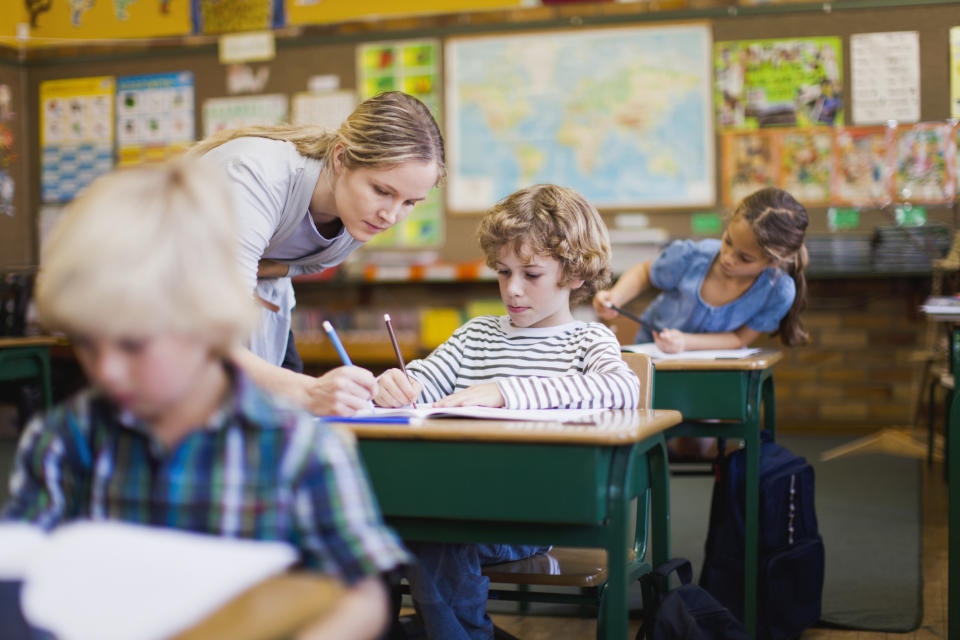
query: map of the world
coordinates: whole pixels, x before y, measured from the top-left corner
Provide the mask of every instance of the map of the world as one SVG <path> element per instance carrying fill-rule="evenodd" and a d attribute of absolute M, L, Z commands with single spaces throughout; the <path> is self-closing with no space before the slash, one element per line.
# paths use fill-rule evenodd
<path fill-rule="evenodd" d="M 548 33 L 451 39 L 446 50 L 447 135 L 450 158 L 448 204 L 453 211 L 482 211 L 519 188 L 538 183 L 553 183 L 576 189 L 598 208 L 713 205 L 715 198 L 712 118 L 711 39 L 707 25 L 689 25 L 599 29 L 570 33 Z"/>

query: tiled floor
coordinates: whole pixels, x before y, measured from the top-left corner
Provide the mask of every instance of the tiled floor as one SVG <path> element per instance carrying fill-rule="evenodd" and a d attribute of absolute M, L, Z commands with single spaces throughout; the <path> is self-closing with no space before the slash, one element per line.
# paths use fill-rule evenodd
<path fill-rule="evenodd" d="M 925 640 L 946 637 L 947 604 L 947 490 L 941 466 L 937 464 L 932 467 L 925 467 L 923 500 L 924 526 L 923 553 L 923 567 L 924 585 L 922 625 L 915 631 L 908 633 L 882 633 L 819 628 L 809 629 L 801 636 L 802 640 L 863 640 L 884 639 Z M 595 624 L 592 620 L 568 618 L 525 617 L 499 614 L 492 616 L 496 625 L 523 640 L 580 640 L 593 638 L 595 634 Z M 631 638 L 635 636 L 640 624 L 635 622 L 631 624 Z"/>

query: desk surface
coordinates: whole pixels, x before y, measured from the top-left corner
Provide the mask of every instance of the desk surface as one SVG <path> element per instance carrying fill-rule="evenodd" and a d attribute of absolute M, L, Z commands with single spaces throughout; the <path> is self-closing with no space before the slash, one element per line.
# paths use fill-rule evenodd
<path fill-rule="evenodd" d="M 262 640 L 266 638 L 286 638 L 314 623 L 332 610 L 343 592 L 343 588 L 333 579 L 305 572 L 293 572 L 272 577 L 245 591 L 196 625 L 175 636 L 172 640 L 216 640 L 222 638 L 233 640 Z"/>
<path fill-rule="evenodd" d="M 764 350 L 746 358 L 715 359 L 711 360 L 703 359 L 664 359 L 654 361 L 654 371 L 686 370 L 752 370 L 767 369 L 780 361 L 783 357 L 782 352 L 775 350 Z"/>
<path fill-rule="evenodd" d="M 472 419 L 430 419 L 410 424 L 342 423 L 359 438 L 368 439 L 455 441 L 557 443 L 614 446 L 639 441 L 663 431 L 681 421 L 682 415 L 676 410 L 607 410 L 589 418 L 589 423 L 573 423 Z"/>
<path fill-rule="evenodd" d="M 0 337 L 0 348 L 17 347 L 41 346 L 65 345 L 69 343 L 66 338 L 54 336 L 39 335 L 35 336 L 24 336 Z"/>

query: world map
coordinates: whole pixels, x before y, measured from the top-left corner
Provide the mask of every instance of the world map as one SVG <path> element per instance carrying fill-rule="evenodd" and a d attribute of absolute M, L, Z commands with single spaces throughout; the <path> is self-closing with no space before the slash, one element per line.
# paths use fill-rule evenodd
<path fill-rule="evenodd" d="M 554 183 L 577 190 L 598 208 L 711 205 L 715 201 L 711 82 L 711 38 L 707 25 L 693 25 L 598 29 L 587 31 L 450 39 L 446 52 L 447 137 L 450 156 L 448 206 L 453 211 L 481 211 L 518 189 L 537 183 Z"/>

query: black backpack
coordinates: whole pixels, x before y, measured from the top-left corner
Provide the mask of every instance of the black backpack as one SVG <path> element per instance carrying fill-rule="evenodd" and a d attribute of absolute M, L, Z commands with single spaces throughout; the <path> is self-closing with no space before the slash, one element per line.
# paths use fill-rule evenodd
<path fill-rule="evenodd" d="M 824 545 L 818 530 L 814 504 L 814 471 L 805 459 L 772 442 L 766 432 L 761 433 L 759 472 L 759 497 L 757 638 L 779 640 L 795 638 L 820 618 L 825 566 Z M 745 453 L 740 449 L 718 463 L 716 480 L 713 491 L 709 527 L 700 584 L 742 620 L 744 615 L 744 581 Z"/>
<path fill-rule="evenodd" d="M 650 598 L 654 603 L 652 617 L 645 621 L 638 638 L 644 637 L 650 640 L 750 640 L 745 627 L 736 617 L 707 591 L 691 582 L 693 572 L 690 562 L 684 558 L 674 558 L 658 566 L 643 578 L 645 588 L 644 598 Z M 677 588 L 666 591 L 668 575 L 675 571 L 681 583 Z"/>

